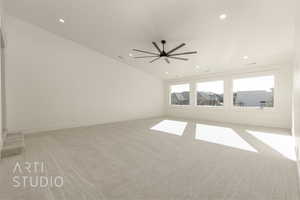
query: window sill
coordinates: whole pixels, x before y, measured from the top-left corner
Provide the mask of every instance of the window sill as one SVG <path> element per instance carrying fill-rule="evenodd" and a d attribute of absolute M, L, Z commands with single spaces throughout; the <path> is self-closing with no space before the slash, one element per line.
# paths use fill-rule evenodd
<path fill-rule="evenodd" d="M 277 110 L 277 109 L 273 107 L 272 108 L 268 107 L 270 108 L 265 108 L 261 109 L 260 107 L 242 107 L 234 106 L 233 105 L 232 110 L 240 112 L 249 111 L 254 111 L 269 112 L 276 112 Z"/>
<path fill-rule="evenodd" d="M 191 107 L 193 105 L 181 105 L 169 104 L 169 107 Z"/>
<path fill-rule="evenodd" d="M 196 108 L 203 109 L 225 109 L 225 106 L 216 106 L 202 105 L 195 105 Z"/>

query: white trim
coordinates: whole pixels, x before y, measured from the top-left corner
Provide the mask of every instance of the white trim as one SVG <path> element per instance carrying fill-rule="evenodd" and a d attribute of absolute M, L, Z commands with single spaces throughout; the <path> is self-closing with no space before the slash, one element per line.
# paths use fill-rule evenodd
<path fill-rule="evenodd" d="M 225 109 L 225 105 L 220 106 L 216 106 L 204 105 L 194 105 L 196 109 L 223 109 L 221 110 Z"/>
<path fill-rule="evenodd" d="M 248 106 L 241 107 L 232 105 L 232 108 L 230 108 L 234 111 L 239 112 L 251 111 L 249 112 L 254 111 L 269 112 L 278 112 L 276 111 L 278 110 L 273 107 L 265 107 L 262 109 L 259 107 L 246 107 Z"/>
<path fill-rule="evenodd" d="M 0 160 L 2 159 L 2 155 L 1 157 L 2 153 L 3 143 L 3 139 L 4 138 L 0 139 Z"/>
<path fill-rule="evenodd" d="M 83 127 L 96 126 L 101 125 L 118 123 L 122 122 L 138 120 L 156 118 L 162 118 L 166 115 L 162 114 L 164 115 L 153 115 L 146 117 L 137 117 L 125 119 L 121 119 L 114 121 L 91 121 L 83 123 L 71 123 L 73 122 L 67 123 L 61 123 L 53 124 L 46 126 L 42 128 L 32 128 L 10 129 L 9 132 L 21 132 L 25 134 L 25 135 L 30 134 L 32 134 L 44 132 L 50 132 L 60 130 L 78 128 Z"/>
<path fill-rule="evenodd" d="M 169 107 L 181 108 L 186 107 L 192 107 L 192 105 L 191 104 L 185 105 L 173 104 L 169 104 Z"/>

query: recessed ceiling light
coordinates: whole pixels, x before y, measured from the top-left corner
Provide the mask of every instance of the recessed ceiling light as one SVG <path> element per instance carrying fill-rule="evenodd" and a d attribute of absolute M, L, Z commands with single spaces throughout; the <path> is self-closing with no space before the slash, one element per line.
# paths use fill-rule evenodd
<path fill-rule="evenodd" d="M 59 20 L 60 23 L 65 23 L 65 20 L 61 18 Z"/>
<path fill-rule="evenodd" d="M 220 20 L 224 20 L 228 17 L 227 16 L 226 14 L 222 14 L 219 16 Z"/>
<path fill-rule="evenodd" d="M 243 59 L 247 60 L 249 57 L 247 56 L 243 56 Z"/>
<path fill-rule="evenodd" d="M 199 69 L 201 67 L 197 65 L 197 66 L 194 67 L 197 69 Z"/>
<path fill-rule="evenodd" d="M 128 56 L 133 57 L 133 54 L 131 53 L 128 54 L 130 55 Z"/>
<path fill-rule="evenodd" d="M 169 72 L 165 72 L 165 74 L 169 74 Z"/>

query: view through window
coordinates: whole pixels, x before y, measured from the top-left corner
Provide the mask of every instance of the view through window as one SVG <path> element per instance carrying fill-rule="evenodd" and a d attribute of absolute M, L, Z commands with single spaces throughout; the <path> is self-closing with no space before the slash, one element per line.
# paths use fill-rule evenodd
<path fill-rule="evenodd" d="M 247 107 L 273 107 L 274 105 L 274 76 L 263 76 L 259 77 L 255 77 L 238 79 L 233 80 L 233 100 L 234 106 Z"/>
<path fill-rule="evenodd" d="M 208 81 L 210 82 L 205 82 L 197 83 L 196 87 L 197 91 L 197 105 L 216 106 L 223 106 L 224 104 L 224 97 L 223 99 L 224 93 L 224 81 Z"/>
<path fill-rule="evenodd" d="M 182 84 L 178 85 L 172 85 L 170 89 L 171 89 L 171 104 L 174 105 L 189 105 L 190 103 L 190 85 L 188 84 Z"/>

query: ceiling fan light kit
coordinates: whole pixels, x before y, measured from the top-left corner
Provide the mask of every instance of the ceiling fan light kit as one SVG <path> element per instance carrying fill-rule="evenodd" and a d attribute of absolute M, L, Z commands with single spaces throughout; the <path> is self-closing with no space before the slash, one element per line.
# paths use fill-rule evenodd
<path fill-rule="evenodd" d="M 133 57 L 137 59 L 142 58 L 155 58 L 151 60 L 150 63 L 152 63 L 160 59 L 160 58 L 164 58 L 164 59 L 168 64 L 170 63 L 169 58 L 172 59 L 188 61 L 188 58 L 177 57 L 179 56 L 193 54 L 197 54 L 197 51 L 184 52 L 180 53 L 173 53 L 187 44 L 183 43 L 176 47 L 168 51 L 165 50 L 165 47 L 166 41 L 164 40 L 161 41 L 162 45 L 162 49 L 160 49 L 156 42 L 152 42 L 152 43 L 158 52 L 158 53 L 151 52 L 142 50 L 134 49 L 132 50 L 134 51 L 142 53 L 149 54 L 145 56 L 141 56 Z"/>

